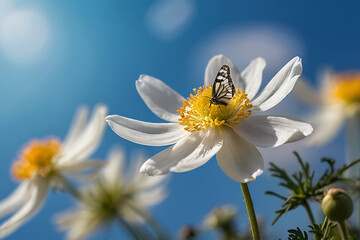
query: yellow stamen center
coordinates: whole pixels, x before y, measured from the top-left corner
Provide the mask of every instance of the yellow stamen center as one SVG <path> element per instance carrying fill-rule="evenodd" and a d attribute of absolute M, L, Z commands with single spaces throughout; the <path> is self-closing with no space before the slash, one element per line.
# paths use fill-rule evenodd
<path fill-rule="evenodd" d="M 205 86 L 198 89 L 200 90 L 193 89 L 195 95 L 191 94 L 189 98 L 184 101 L 184 105 L 178 111 L 180 114 L 179 124 L 184 125 L 184 129 L 190 132 L 198 131 L 207 129 L 209 127 L 217 127 L 226 123 L 229 124 L 238 124 L 240 119 L 246 118 L 251 114 L 251 110 L 248 110 L 252 107 L 247 96 L 244 92 L 237 89 L 233 97 L 227 106 L 210 104 L 210 100 L 212 97 L 212 86 L 207 87 Z"/>
<path fill-rule="evenodd" d="M 42 177 L 46 177 L 53 169 L 53 158 L 58 152 L 61 146 L 59 141 L 55 139 L 49 139 L 45 140 L 35 140 L 31 142 L 25 147 L 21 153 L 20 158 L 13 165 L 12 170 L 12 174 L 16 179 L 21 180 L 29 179 L 35 173 L 39 173 Z"/>
<path fill-rule="evenodd" d="M 335 97 L 343 101 L 348 104 L 356 103 L 360 103 L 360 73 L 349 73 L 345 74 L 342 74 L 338 75 L 334 78 L 335 86 L 334 91 Z"/>

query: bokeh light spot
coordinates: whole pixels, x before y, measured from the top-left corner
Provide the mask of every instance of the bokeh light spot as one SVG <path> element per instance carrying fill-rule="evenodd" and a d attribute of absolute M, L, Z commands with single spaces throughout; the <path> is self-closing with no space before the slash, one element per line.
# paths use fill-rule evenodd
<path fill-rule="evenodd" d="M 15 62 L 28 62 L 33 60 L 39 56 L 42 52 L 48 41 L 49 37 L 48 30 L 48 26 L 45 19 L 38 13 L 32 10 L 24 10 L 20 11 L 16 11 L 8 15 L 4 20 L 1 26 L 1 30 L 0 34 L 1 45 L 3 53 L 6 57 Z"/>

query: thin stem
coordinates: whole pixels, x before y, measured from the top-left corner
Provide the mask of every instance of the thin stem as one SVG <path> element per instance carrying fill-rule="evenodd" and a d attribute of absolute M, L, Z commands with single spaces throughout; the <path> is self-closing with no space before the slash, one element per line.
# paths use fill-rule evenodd
<path fill-rule="evenodd" d="M 79 200 L 81 199 L 81 195 L 80 194 L 77 190 L 77 189 L 72 186 L 72 184 L 70 184 L 70 183 L 66 181 L 67 185 L 65 187 L 65 191 L 66 189 L 68 193 L 69 193 L 74 197 Z"/>
<path fill-rule="evenodd" d="M 71 195 L 78 200 L 81 200 L 81 196 L 79 192 L 66 178 L 59 174 L 54 174 L 51 176 L 63 184 L 63 189 Z"/>
<path fill-rule="evenodd" d="M 325 229 L 324 233 L 326 236 L 329 230 L 329 227 L 331 223 L 328 218 L 327 215 L 324 220 L 324 222 L 322 228 L 323 230 L 324 224 L 326 226 Z"/>
<path fill-rule="evenodd" d="M 349 239 L 348 234 L 346 227 L 345 221 L 339 221 L 338 223 L 339 225 L 341 234 L 342 240 L 347 240 Z"/>
<path fill-rule="evenodd" d="M 360 157 L 360 114 L 354 114 L 353 116 L 348 119 L 346 126 L 346 138 L 347 142 L 346 147 L 347 145 L 346 152 L 346 161 L 348 164 L 352 162 Z M 360 167 L 358 166 L 357 166 L 348 171 L 347 176 L 359 178 L 360 172 Z M 360 227 L 360 200 L 358 199 L 357 198 L 358 212 L 358 224 Z"/>
<path fill-rule="evenodd" d="M 325 229 L 325 231 L 323 231 L 323 236 L 322 240 L 326 240 L 327 235 L 328 237 L 329 228 L 331 223 L 328 218 L 329 217 L 325 217 L 324 221 L 322 225 L 322 229 L 321 227 L 322 231 L 325 225 L 326 226 Z"/>
<path fill-rule="evenodd" d="M 260 240 L 260 236 L 258 226 L 254 208 L 253 204 L 247 183 L 241 183 L 242 192 L 244 197 L 245 202 L 249 217 L 251 228 L 252 232 L 253 240 Z"/>
<path fill-rule="evenodd" d="M 303 205 L 305 208 L 307 212 L 312 225 L 314 226 L 315 224 L 315 222 L 313 214 L 311 209 L 307 201 L 305 200 L 304 199 L 304 203 Z"/>
<path fill-rule="evenodd" d="M 360 199 L 359 198 L 354 200 L 357 201 L 358 207 L 358 223 L 360 228 Z"/>

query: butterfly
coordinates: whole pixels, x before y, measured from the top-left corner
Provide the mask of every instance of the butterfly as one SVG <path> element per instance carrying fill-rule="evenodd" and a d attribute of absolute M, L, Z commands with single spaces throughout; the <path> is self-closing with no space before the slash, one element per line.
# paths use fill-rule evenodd
<path fill-rule="evenodd" d="M 230 73 L 230 67 L 227 65 L 223 65 L 218 72 L 212 87 L 212 98 L 210 99 L 210 106 L 212 105 L 211 104 L 218 105 L 222 105 L 226 106 L 229 104 L 235 93 L 235 87 L 232 80 Z"/>

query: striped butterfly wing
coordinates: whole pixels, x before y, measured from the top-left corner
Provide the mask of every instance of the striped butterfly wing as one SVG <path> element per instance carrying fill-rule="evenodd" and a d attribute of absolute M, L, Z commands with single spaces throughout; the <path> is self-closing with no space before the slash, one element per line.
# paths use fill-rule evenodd
<path fill-rule="evenodd" d="M 217 75 L 213 84 L 212 91 L 212 99 L 210 100 L 212 104 L 219 105 L 223 105 L 227 106 L 229 104 L 235 93 L 235 87 L 232 80 L 230 73 L 230 69 L 228 65 L 223 65 L 220 69 Z"/>

